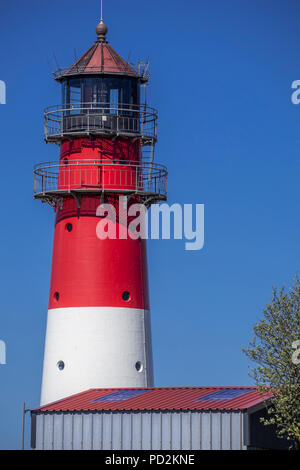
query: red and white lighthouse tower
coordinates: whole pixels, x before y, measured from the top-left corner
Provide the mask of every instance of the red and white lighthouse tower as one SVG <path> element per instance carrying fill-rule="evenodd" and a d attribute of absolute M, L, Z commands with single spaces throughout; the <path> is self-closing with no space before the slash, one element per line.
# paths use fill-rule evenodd
<path fill-rule="evenodd" d="M 147 64 L 140 63 L 136 66 L 127 63 L 106 41 L 107 29 L 102 20 L 97 27 L 97 40 L 87 52 L 69 68 L 55 73 L 55 79 L 61 84 L 63 100 L 61 105 L 48 108 L 45 113 L 45 141 L 60 145 L 60 158 L 57 162 L 35 165 L 35 197 L 50 204 L 55 209 L 55 227 L 52 268 L 43 373 L 41 405 L 91 388 L 138 387 L 153 386 L 153 372 L 147 268 L 146 241 L 140 238 L 117 236 L 127 231 L 120 213 L 132 204 L 141 203 L 148 205 L 166 199 L 166 186 L 167 170 L 153 162 L 154 148 L 157 138 L 157 112 L 146 104 L 146 88 L 149 76 Z M 98 239 L 96 232 L 98 223 L 97 208 L 102 204 L 112 204 L 118 216 L 111 222 L 116 228 L 117 239 Z"/>

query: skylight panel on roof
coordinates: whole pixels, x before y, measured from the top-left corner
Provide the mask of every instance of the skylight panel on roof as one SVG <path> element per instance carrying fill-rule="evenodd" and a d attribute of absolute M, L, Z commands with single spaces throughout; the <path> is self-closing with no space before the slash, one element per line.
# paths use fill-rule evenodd
<path fill-rule="evenodd" d="M 101 397 L 97 399 L 93 400 L 93 402 L 123 402 L 132 398 L 134 398 L 146 393 L 150 391 L 147 389 L 142 389 L 144 390 L 138 389 L 133 390 L 131 389 L 124 389 Z"/>
<path fill-rule="evenodd" d="M 250 389 L 223 389 L 209 394 L 199 398 L 194 401 L 228 401 L 248 393 L 253 390 L 249 388 Z"/>

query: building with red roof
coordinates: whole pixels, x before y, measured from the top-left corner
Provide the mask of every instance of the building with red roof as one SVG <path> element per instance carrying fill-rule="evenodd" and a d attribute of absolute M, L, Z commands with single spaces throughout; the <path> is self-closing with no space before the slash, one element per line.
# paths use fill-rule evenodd
<path fill-rule="evenodd" d="M 265 416 L 269 395 L 262 396 L 254 387 L 164 387 L 160 388 L 92 389 L 38 408 L 32 411 L 32 431 L 31 442 L 32 448 L 42 450 L 217 450 L 279 449 L 289 447 L 285 441 L 277 439 L 273 428 L 264 426 L 260 421 L 261 417 Z"/>

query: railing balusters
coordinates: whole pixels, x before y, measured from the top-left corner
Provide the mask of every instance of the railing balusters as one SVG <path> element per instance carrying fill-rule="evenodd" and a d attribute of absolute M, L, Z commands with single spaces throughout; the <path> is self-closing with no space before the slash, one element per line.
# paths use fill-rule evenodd
<path fill-rule="evenodd" d="M 71 188 L 71 167 L 70 163 L 68 168 L 69 172 L 69 176 L 68 180 L 69 180 L 68 192 L 70 192 Z"/>
<path fill-rule="evenodd" d="M 141 105 L 103 104 L 99 103 L 95 107 L 94 103 L 83 103 L 78 105 L 63 105 L 51 107 L 45 110 L 45 140 L 55 142 L 60 140 L 64 134 L 75 134 L 80 135 L 93 130 L 98 131 L 104 134 L 110 132 L 118 134 L 121 132 L 128 135 L 134 134 L 143 138 L 152 140 L 153 145 L 157 137 L 157 111 L 152 108 Z M 106 126 L 100 116 L 107 117 Z"/>
<path fill-rule="evenodd" d="M 110 162 L 104 163 L 97 160 L 73 161 L 69 160 L 68 166 L 61 162 L 49 163 L 35 167 L 34 194 L 38 197 L 56 198 L 57 191 L 70 193 L 73 190 L 85 189 L 86 191 L 91 190 L 107 191 L 111 190 L 123 193 L 130 191 L 147 195 L 151 192 L 153 201 L 165 199 L 167 190 L 167 171 L 163 166 L 152 163 L 148 163 L 126 162 L 122 165 Z"/>

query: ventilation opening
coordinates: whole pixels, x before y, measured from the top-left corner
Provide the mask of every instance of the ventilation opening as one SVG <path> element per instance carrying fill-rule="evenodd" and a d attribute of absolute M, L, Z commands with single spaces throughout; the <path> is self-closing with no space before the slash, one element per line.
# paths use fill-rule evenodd
<path fill-rule="evenodd" d="M 141 362 L 139 360 L 137 363 L 136 361 L 135 367 L 137 371 L 138 372 L 142 372 L 143 370 L 143 366 Z"/>
<path fill-rule="evenodd" d="M 122 294 L 122 299 L 127 302 L 131 299 L 130 293 L 128 291 L 124 291 Z"/>
<path fill-rule="evenodd" d="M 59 361 L 57 364 L 57 366 L 60 371 L 64 370 L 65 366 L 65 363 L 63 361 Z"/>

